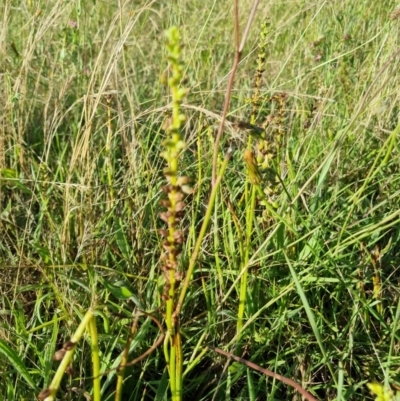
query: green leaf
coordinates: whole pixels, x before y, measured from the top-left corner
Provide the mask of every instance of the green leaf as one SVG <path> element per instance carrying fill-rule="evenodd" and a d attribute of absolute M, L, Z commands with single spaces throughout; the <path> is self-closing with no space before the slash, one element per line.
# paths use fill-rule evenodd
<path fill-rule="evenodd" d="M 7 187 L 12 188 L 17 188 L 21 190 L 23 192 L 27 194 L 32 194 L 32 191 L 22 182 L 21 178 L 18 177 L 18 175 L 17 171 L 13 169 L 9 169 L 5 168 L 6 169 L 0 169 L 0 183 L 3 182 Z"/>
<path fill-rule="evenodd" d="M 169 389 L 168 382 L 168 375 L 167 370 L 164 370 L 163 375 L 157 387 L 157 391 L 156 395 L 155 400 L 166 401 L 167 401 L 168 387 Z"/>
<path fill-rule="evenodd" d="M 126 300 L 132 297 L 132 293 L 126 286 L 121 283 L 116 283 L 117 285 L 112 284 L 106 281 L 106 280 L 102 280 L 104 285 L 110 293 L 118 299 L 121 300 Z"/>
<path fill-rule="evenodd" d="M 18 177 L 18 174 L 16 170 L 12 169 L 2 168 L 4 169 L 0 169 L 0 175 L 2 178 L 6 178 L 15 179 Z"/>
<path fill-rule="evenodd" d="M 314 314 L 311 308 L 306 295 L 303 289 L 294 267 L 291 262 L 285 251 L 282 252 L 285 258 L 294 282 L 296 286 L 299 295 L 302 301 L 304 309 L 307 315 L 310 324 L 313 331 L 322 354 L 324 357 L 324 362 L 326 363 L 329 370 L 330 371 L 336 386 L 337 386 L 336 376 L 334 375 L 332 365 L 328 362 L 328 358 L 324 343 L 317 325 L 315 319 Z"/>
<path fill-rule="evenodd" d="M 117 228 L 116 235 L 116 240 L 118 247 L 121 252 L 122 256 L 129 262 L 131 258 L 129 250 L 130 250 L 129 244 L 123 231 L 123 228 L 120 219 L 116 219 L 115 223 Z"/>
<path fill-rule="evenodd" d="M 4 354 L 7 357 L 11 364 L 17 371 L 26 381 L 32 388 L 36 390 L 36 386 L 33 380 L 24 364 L 21 359 L 15 351 L 4 341 L 0 339 L 0 352 Z"/>

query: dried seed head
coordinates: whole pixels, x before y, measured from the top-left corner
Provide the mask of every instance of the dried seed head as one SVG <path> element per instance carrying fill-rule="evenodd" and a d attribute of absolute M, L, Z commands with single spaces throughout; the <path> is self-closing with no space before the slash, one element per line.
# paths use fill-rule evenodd
<path fill-rule="evenodd" d="M 160 235 L 165 238 L 166 237 L 169 235 L 169 231 L 166 229 L 160 229 L 158 230 Z"/>
<path fill-rule="evenodd" d="M 169 208 L 171 206 L 171 202 L 167 199 L 161 199 L 160 202 L 159 202 L 162 207 Z"/>
<path fill-rule="evenodd" d="M 173 186 L 169 184 L 169 185 L 162 186 L 161 189 L 164 193 L 170 193 L 173 189 L 174 187 Z"/>
<path fill-rule="evenodd" d="M 74 370 L 72 364 L 70 364 L 66 369 L 65 373 L 69 376 L 72 376 L 74 374 Z"/>
<path fill-rule="evenodd" d="M 47 388 L 43 390 L 37 395 L 38 400 L 42 401 L 46 399 L 48 397 L 52 395 L 52 390 L 49 388 Z"/>
<path fill-rule="evenodd" d="M 63 344 L 63 349 L 67 351 L 72 350 L 76 345 L 76 343 L 72 341 L 68 341 Z"/>
<path fill-rule="evenodd" d="M 183 243 L 184 239 L 184 234 L 182 230 L 176 230 L 174 233 L 174 240 L 179 244 Z"/>
<path fill-rule="evenodd" d="M 171 218 L 171 213 L 169 212 L 161 212 L 160 211 L 159 216 L 164 222 L 168 223 L 170 216 Z"/>
<path fill-rule="evenodd" d="M 171 243 L 168 241 L 164 241 L 163 243 L 163 247 L 165 251 L 171 254 L 175 257 L 177 257 L 181 252 L 181 248 L 177 246 L 179 245 L 175 243 Z M 172 265 L 171 268 L 173 267 Z"/>
<path fill-rule="evenodd" d="M 183 201 L 178 201 L 175 207 L 176 212 L 179 212 L 183 210 L 186 205 Z"/>
<path fill-rule="evenodd" d="M 167 285 L 169 286 L 167 290 L 166 291 L 164 287 L 164 290 L 166 292 L 168 292 L 170 285 L 169 283 L 170 279 L 170 271 L 172 270 L 165 270 L 167 271 L 163 271 L 163 276 L 166 281 Z"/>
<path fill-rule="evenodd" d="M 392 20 L 395 20 L 400 18 L 400 6 L 398 7 L 391 13 L 389 18 Z"/>
<path fill-rule="evenodd" d="M 175 269 L 176 265 L 177 265 L 176 261 L 173 261 L 168 259 L 165 264 L 165 268 L 169 271 L 170 270 Z"/>
<path fill-rule="evenodd" d="M 175 274 L 175 279 L 177 282 L 181 282 L 183 279 L 183 273 L 179 271 L 176 271 Z"/>
<path fill-rule="evenodd" d="M 69 26 L 74 29 L 77 29 L 77 25 L 78 26 L 77 22 L 73 20 L 69 20 L 68 23 Z"/>
<path fill-rule="evenodd" d="M 56 351 L 54 355 L 53 356 L 53 360 L 56 361 L 61 361 L 64 357 L 67 351 L 65 349 L 61 349 L 57 351 Z"/>
<path fill-rule="evenodd" d="M 314 61 L 317 62 L 321 60 L 322 59 L 322 55 L 323 54 L 319 53 L 314 57 Z"/>
<path fill-rule="evenodd" d="M 163 249 L 167 252 L 170 253 L 172 251 L 172 247 L 170 243 L 168 242 L 170 241 L 164 241 L 162 245 L 163 245 Z"/>
<path fill-rule="evenodd" d="M 173 122 L 171 117 L 167 117 L 162 125 L 162 129 L 165 131 L 167 131 L 171 127 Z"/>
<path fill-rule="evenodd" d="M 181 211 L 177 211 L 175 215 L 176 220 L 178 223 L 181 219 L 182 218 L 184 217 L 184 212 L 182 209 Z"/>
<path fill-rule="evenodd" d="M 182 177 L 178 177 L 177 182 L 177 183 L 179 186 L 183 185 L 187 185 L 191 181 L 189 177 L 185 176 L 180 176 Z"/>

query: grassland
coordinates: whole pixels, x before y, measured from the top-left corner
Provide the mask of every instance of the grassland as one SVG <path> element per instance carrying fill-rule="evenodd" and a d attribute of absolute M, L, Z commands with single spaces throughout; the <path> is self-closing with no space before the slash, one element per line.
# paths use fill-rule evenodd
<path fill-rule="evenodd" d="M 399 149 L 400 22 L 394 1 L 351 0 L 293 1 L 266 0 L 260 4 L 235 77 L 225 129 L 218 150 L 219 170 L 229 149 L 232 153 L 213 199 L 211 187 L 215 142 L 235 52 L 233 2 L 205 0 L 149 1 L 3 1 L 0 5 L 0 93 L 0 228 L 0 400 L 32 400 L 53 381 L 58 363 L 52 357 L 74 334 L 89 309 L 97 318 L 98 352 L 93 350 L 94 336 L 85 333 L 75 347 L 71 374 L 62 380 L 58 394 L 60 400 L 93 400 L 92 355 L 99 355 L 101 400 L 114 400 L 117 387 L 122 400 L 171 400 L 166 346 L 161 346 L 119 375 L 118 370 L 126 350 L 128 362 L 149 351 L 163 330 L 168 331 L 162 256 L 164 252 L 163 189 L 169 179 L 163 154 L 171 123 L 171 90 L 165 83 L 172 73 L 165 41 L 165 30 L 177 25 L 183 46 L 180 52 L 183 78 L 179 84 L 188 91 L 179 109 L 186 117 L 181 130 L 186 145 L 179 158 L 179 176 L 191 178 L 178 223 L 182 248 L 177 261 L 177 273 L 184 278 L 196 247 L 200 245 L 180 314 L 183 390 L 179 397 L 184 400 L 302 400 L 301 396 L 291 387 L 206 348 L 215 346 L 296 381 L 319 400 L 373 400 L 365 383 L 400 384 L 399 325 L 400 200 Z M 250 1 L 240 1 L 239 23 L 242 33 L 252 5 Z M 137 320 L 138 311 L 148 312 Z"/>

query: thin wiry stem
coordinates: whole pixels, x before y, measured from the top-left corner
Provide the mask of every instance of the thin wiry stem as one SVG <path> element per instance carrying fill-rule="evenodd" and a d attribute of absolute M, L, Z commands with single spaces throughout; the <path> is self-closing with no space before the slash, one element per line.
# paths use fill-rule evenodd
<path fill-rule="evenodd" d="M 192 274 L 196 265 L 197 260 L 200 253 L 201 245 L 207 230 L 211 217 L 214 206 L 217 193 L 218 187 L 222 179 L 224 173 L 229 161 L 232 154 L 232 149 L 229 149 L 222 164 L 220 172 L 216 180 L 215 186 L 212 189 L 211 193 L 206 210 L 207 210 L 206 214 L 201 227 L 199 235 L 196 242 L 195 247 L 191 255 L 185 278 L 181 289 L 178 301 L 176 306 L 175 313 L 178 317 L 181 311 L 186 294 L 188 290 Z"/>
<path fill-rule="evenodd" d="M 227 352 L 217 348 L 209 346 L 210 349 L 220 354 L 233 359 L 238 362 L 242 363 L 252 369 L 260 372 L 266 375 L 282 382 L 292 387 L 302 394 L 303 397 L 309 401 L 319 401 L 308 392 L 299 384 L 293 380 L 264 368 L 261 367 L 251 362 Z"/>
<path fill-rule="evenodd" d="M 144 359 L 148 356 L 160 346 L 164 342 L 165 334 L 163 328 L 159 320 L 150 314 L 144 311 L 138 311 L 143 315 L 144 315 L 151 319 L 158 327 L 160 331 L 160 335 L 150 348 L 148 349 L 142 354 L 133 360 L 124 364 L 122 360 L 121 363 L 118 367 L 112 368 L 100 374 L 98 377 L 106 376 L 111 372 L 116 370 L 120 370 L 125 368 L 136 364 Z M 132 327 L 131 329 L 131 336 L 132 334 Z M 136 326 L 135 329 L 136 331 Z"/>
<path fill-rule="evenodd" d="M 235 42 L 235 55 L 226 91 L 222 114 L 215 141 L 213 155 L 212 178 L 212 187 L 214 187 L 216 183 L 218 164 L 218 156 L 219 144 L 221 140 L 225 125 L 225 121 L 229 108 L 234 79 L 236 74 L 241 57 L 242 52 L 250 30 L 259 2 L 259 0 L 255 0 L 253 3 L 252 9 L 245 29 L 242 38 L 241 42 L 239 42 L 239 9 L 238 0 L 235 0 L 234 9 Z"/>

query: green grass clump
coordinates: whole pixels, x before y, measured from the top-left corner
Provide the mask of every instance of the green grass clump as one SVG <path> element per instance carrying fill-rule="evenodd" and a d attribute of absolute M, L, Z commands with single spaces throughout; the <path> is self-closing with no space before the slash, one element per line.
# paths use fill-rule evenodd
<path fill-rule="evenodd" d="M 213 1 L 143 2 L 31 1 L 1 2 L 0 49 L 0 222 L 1 226 L 0 263 L 0 400 L 46 399 L 87 400 L 299 400 L 306 395 L 280 376 L 293 380 L 317 400 L 369 400 L 395 397 L 400 361 L 398 356 L 400 215 L 399 24 L 397 3 L 389 1 L 260 2 L 236 71 L 224 131 L 217 150 L 215 142 L 238 40 L 245 28 L 252 4 L 240 4 L 235 34 L 234 5 Z"/>

